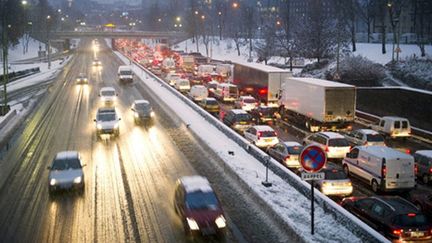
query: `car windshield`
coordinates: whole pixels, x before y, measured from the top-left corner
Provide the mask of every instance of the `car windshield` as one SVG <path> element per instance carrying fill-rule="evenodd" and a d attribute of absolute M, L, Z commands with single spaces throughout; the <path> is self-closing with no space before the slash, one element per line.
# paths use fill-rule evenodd
<path fill-rule="evenodd" d="M 260 108 L 259 111 L 263 116 L 270 116 L 274 115 L 274 109 L 273 109 L 269 107 L 265 108 Z"/>
<path fill-rule="evenodd" d="M 251 98 L 247 98 L 242 101 L 245 103 L 246 103 L 250 104 L 255 103 L 255 99 Z"/>
<path fill-rule="evenodd" d="M 101 92 L 102 96 L 115 96 L 115 91 L 103 91 Z"/>
<path fill-rule="evenodd" d="M 248 114 L 237 114 L 236 117 L 237 121 L 241 122 L 242 121 L 251 121 L 252 119 L 250 115 Z"/>
<path fill-rule="evenodd" d="M 218 105 L 218 102 L 215 100 L 207 100 L 206 103 L 208 105 Z"/>
<path fill-rule="evenodd" d="M 76 158 L 72 158 L 74 159 L 58 159 L 54 160 L 51 170 L 63 170 L 76 169 L 80 169 L 81 167 L 80 161 Z"/>
<path fill-rule="evenodd" d="M 410 227 L 415 227 L 427 225 L 429 224 L 429 221 L 426 216 L 422 214 L 418 214 L 412 213 L 413 214 L 409 214 L 397 215 L 395 218 L 394 223 L 399 226 Z"/>
<path fill-rule="evenodd" d="M 112 112 L 108 113 L 99 113 L 97 119 L 99 121 L 111 121 L 115 120 L 115 113 L 111 113 Z"/>
<path fill-rule="evenodd" d="M 349 145 L 348 141 L 346 139 L 342 138 L 333 138 L 335 139 L 330 139 L 328 143 L 329 146 L 334 147 L 348 147 Z"/>
<path fill-rule="evenodd" d="M 339 170 L 326 170 L 324 171 L 325 175 L 325 179 L 330 180 L 342 180 L 347 179 L 347 176 L 343 171 Z"/>
<path fill-rule="evenodd" d="M 384 142 L 384 139 L 382 135 L 378 134 L 367 134 L 367 141 L 372 142 Z"/>
<path fill-rule="evenodd" d="M 276 133 L 273 131 L 261 131 L 259 132 L 260 136 L 261 137 L 276 137 Z"/>
<path fill-rule="evenodd" d="M 120 70 L 120 75 L 132 75 L 132 71 L 128 70 L 122 70 L 121 72 Z"/>
<path fill-rule="evenodd" d="M 137 103 L 135 106 L 136 110 L 141 111 L 150 111 L 151 109 L 151 108 L 150 104 L 146 103 Z"/>
<path fill-rule="evenodd" d="M 290 147 L 287 147 L 288 151 L 289 154 L 296 155 L 300 154 L 303 149 L 303 146 L 294 146 Z"/>
<path fill-rule="evenodd" d="M 189 193 L 186 196 L 186 206 L 190 209 L 213 209 L 213 210 L 218 208 L 218 201 L 214 193 L 212 192 L 204 192 L 199 191 L 195 192 Z"/>

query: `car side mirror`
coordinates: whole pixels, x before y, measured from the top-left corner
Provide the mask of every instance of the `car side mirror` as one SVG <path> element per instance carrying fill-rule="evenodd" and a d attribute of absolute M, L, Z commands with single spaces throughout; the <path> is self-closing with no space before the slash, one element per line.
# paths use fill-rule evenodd
<path fill-rule="evenodd" d="M 47 169 L 50 170 L 51 170 L 51 166 L 47 166 Z"/>
<path fill-rule="evenodd" d="M 96 119 L 93 119 L 94 122 L 96 122 Z"/>
<path fill-rule="evenodd" d="M 118 119 L 121 120 L 121 118 Z"/>
<path fill-rule="evenodd" d="M 133 111 L 135 111 L 135 109 L 133 108 L 130 109 Z"/>
<path fill-rule="evenodd" d="M 83 164 L 82 167 L 88 166 L 87 165 L 87 164 Z"/>

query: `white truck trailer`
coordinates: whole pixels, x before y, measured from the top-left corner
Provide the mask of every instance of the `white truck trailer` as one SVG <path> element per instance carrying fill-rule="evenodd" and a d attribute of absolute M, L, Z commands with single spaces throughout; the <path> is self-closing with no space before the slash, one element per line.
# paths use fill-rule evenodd
<path fill-rule="evenodd" d="M 282 82 L 279 97 L 279 112 L 282 119 L 300 125 L 304 125 L 309 131 L 313 132 L 329 130 L 335 131 L 344 130 L 351 130 L 355 118 L 356 96 L 356 91 L 355 86 L 320 79 L 310 78 L 298 78 L 290 77 Z"/>

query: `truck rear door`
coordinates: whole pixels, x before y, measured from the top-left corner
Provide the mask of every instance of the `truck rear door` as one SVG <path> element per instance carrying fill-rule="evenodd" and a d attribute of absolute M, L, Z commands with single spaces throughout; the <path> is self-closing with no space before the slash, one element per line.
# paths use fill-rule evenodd
<path fill-rule="evenodd" d="M 325 91 L 325 111 L 324 118 L 325 116 L 325 121 L 330 122 L 336 122 L 340 120 L 353 121 L 355 113 L 355 105 L 356 97 L 355 88 L 327 88 Z"/>
<path fill-rule="evenodd" d="M 405 188 L 409 188 L 414 187 L 415 183 L 414 168 L 414 161 L 410 159 L 391 159 L 386 162 L 386 186 L 390 189 Z"/>

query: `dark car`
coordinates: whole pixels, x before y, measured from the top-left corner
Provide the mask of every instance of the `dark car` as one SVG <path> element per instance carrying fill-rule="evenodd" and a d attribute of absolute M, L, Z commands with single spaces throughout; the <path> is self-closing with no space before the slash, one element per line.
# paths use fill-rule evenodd
<path fill-rule="evenodd" d="M 432 216 L 432 193 L 428 191 L 422 190 L 411 190 L 409 194 L 409 200 L 413 203 L 421 210 L 431 218 Z"/>
<path fill-rule="evenodd" d="M 79 84 L 88 84 L 88 80 L 87 76 L 83 73 L 80 73 L 76 79 L 76 83 Z"/>
<path fill-rule="evenodd" d="M 254 121 L 258 124 L 263 124 L 274 123 L 275 119 L 276 121 L 275 110 L 276 112 L 275 108 L 266 106 L 260 106 L 250 111 L 250 113 Z"/>
<path fill-rule="evenodd" d="M 226 227 L 226 222 L 223 209 L 222 209 L 221 204 L 215 193 L 211 187 L 209 182 L 205 177 L 199 176 L 186 176 L 179 179 L 176 184 L 174 199 L 174 210 L 181 218 L 184 228 L 186 234 L 191 235 L 199 234 L 203 235 L 224 234 Z"/>
<path fill-rule="evenodd" d="M 131 110 L 133 111 L 134 115 L 134 119 L 135 123 L 139 123 L 143 121 L 148 121 L 154 117 L 154 113 L 150 104 L 149 101 L 145 100 L 136 100 L 132 103 Z"/>
<path fill-rule="evenodd" d="M 426 216 L 414 205 L 408 201 L 398 196 L 375 196 L 371 197 L 354 197 L 346 198 L 340 203 L 343 207 L 358 217 L 371 227 L 382 233 L 387 237 L 393 239 L 397 239 L 405 241 L 422 240 L 426 240 L 429 242 L 432 238 L 431 229 L 432 225 Z"/>
<path fill-rule="evenodd" d="M 281 142 L 272 147 L 268 150 L 269 155 L 289 168 L 300 168 L 301 166 L 299 160 L 299 156 L 304 147 L 298 143 L 293 141 L 288 141 L 286 142 Z"/>
<path fill-rule="evenodd" d="M 219 104 L 215 98 L 208 98 L 210 97 L 203 99 L 199 102 L 199 105 L 203 108 L 208 112 L 212 114 L 216 114 L 219 113 L 220 108 Z"/>
<path fill-rule="evenodd" d="M 428 184 L 432 179 L 432 150 L 420 150 L 415 152 L 413 156 L 415 160 L 415 163 L 417 167 L 417 176 L 421 179 L 424 184 Z"/>
<path fill-rule="evenodd" d="M 225 115 L 222 120 L 226 125 L 241 133 L 242 133 L 254 124 L 252 118 L 249 113 L 241 109 L 233 109 L 228 112 Z"/>

